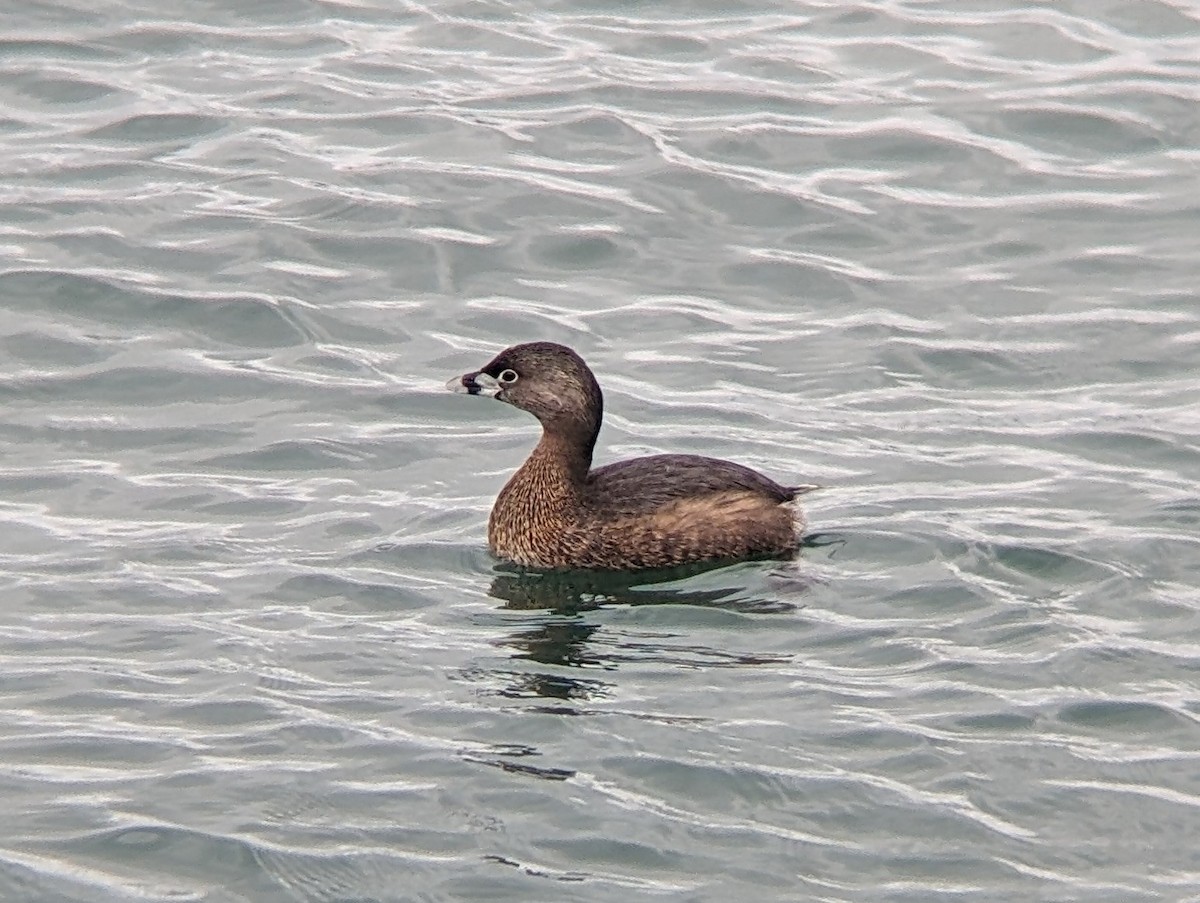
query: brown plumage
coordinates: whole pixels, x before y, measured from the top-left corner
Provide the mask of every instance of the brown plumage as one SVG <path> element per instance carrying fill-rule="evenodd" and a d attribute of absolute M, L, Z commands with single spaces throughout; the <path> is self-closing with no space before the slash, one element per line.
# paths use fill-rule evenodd
<path fill-rule="evenodd" d="M 621 570 L 666 567 L 699 561 L 783 556 L 796 551 L 804 523 L 795 498 L 815 486 L 785 487 L 748 468 L 723 460 L 687 454 L 662 454 L 627 460 L 591 470 L 592 455 L 603 412 L 603 395 L 589 367 L 572 349 L 554 343 L 536 342 L 509 347 L 481 369 L 450 380 L 447 388 L 471 394 L 487 394 L 535 415 L 544 427 L 540 442 L 498 495 L 489 520 L 488 537 L 492 553 L 520 564 L 542 568 L 583 568 Z"/>

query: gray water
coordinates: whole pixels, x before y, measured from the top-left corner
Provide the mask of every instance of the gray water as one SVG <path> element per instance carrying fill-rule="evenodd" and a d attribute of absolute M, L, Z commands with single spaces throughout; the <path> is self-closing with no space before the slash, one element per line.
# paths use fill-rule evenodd
<path fill-rule="evenodd" d="M 1122 2 L 459 2 L 63 3 L 8 3 L 0 49 L 0 901 L 827 901 L 1200 900 L 1200 2 Z M 440 388 L 508 344 L 536 338 L 571 343 L 591 362 L 607 394 L 599 461 L 657 451 L 701 451 L 827 488 L 807 498 L 812 541 L 795 562 L 758 562 L 660 582 L 522 576 L 488 557 L 484 523 L 494 495 L 537 438 L 536 423 L 514 409 Z"/>

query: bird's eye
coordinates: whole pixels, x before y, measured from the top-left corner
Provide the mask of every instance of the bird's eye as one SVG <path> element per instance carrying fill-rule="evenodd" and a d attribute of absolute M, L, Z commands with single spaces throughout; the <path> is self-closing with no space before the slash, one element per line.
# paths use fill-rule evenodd
<path fill-rule="evenodd" d="M 505 385 L 510 385 L 516 382 L 518 378 L 518 374 L 513 369 L 505 369 L 499 374 L 498 378 L 499 382 Z"/>

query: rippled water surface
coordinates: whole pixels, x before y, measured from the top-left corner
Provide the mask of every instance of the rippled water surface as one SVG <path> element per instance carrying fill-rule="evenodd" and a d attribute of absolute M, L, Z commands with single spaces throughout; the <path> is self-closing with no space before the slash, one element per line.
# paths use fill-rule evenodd
<path fill-rule="evenodd" d="M 1121 2 L 464 2 L 62 3 L 9 4 L 0 41 L 0 727 L 0 901 L 597 901 L 1200 900 L 1200 2 Z M 488 557 L 483 530 L 493 496 L 536 439 L 536 423 L 511 408 L 442 391 L 444 380 L 530 338 L 571 343 L 595 366 L 608 397 L 600 460 L 656 451 L 700 451 L 827 487 L 807 504 L 813 534 L 800 559 L 643 580 L 521 575 Z"/>

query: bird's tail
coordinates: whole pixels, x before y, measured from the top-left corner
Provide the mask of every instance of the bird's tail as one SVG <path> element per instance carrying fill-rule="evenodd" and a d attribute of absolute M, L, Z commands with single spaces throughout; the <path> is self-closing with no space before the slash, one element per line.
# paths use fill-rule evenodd
<path fill-rule="evenodd" d="M 799 485 L 787 487 L 793 499 L 799 496 L 824 488 L 823 486 L 816 484 L 801 484 Z"/>

